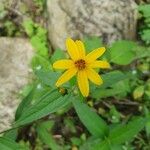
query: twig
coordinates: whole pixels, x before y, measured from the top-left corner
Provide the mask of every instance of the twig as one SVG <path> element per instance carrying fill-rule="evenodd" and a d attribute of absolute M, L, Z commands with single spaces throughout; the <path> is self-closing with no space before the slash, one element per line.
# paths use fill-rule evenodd
<path fill-rule="evenodd" d="M 110 109 L 111 107 L 112 106 L 105 101 L 102 101 L 102 102 L 106 107 Z"/>
<path fill-rule="evenodd" d="M 113 103 L 123 105 L 131 105 L 138 106 L 139 104 L 139 103 L 131 101 L 113 101 Z"/>

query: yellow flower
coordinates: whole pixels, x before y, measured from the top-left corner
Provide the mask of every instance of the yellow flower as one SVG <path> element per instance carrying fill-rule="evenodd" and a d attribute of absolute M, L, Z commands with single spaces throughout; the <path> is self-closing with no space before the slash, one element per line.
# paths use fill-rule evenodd
<path fill-rule="evenodd" d="M 75 75 L 77 74 L 77 80 L 79 88 L 83 96 L 87 97 L 89 94 L 89 84 L 88 79 L 94 83 L 98 85 L 102 84 L 103 82 L 101 78 L 98 73 L 93 69 L 96 68 L 109 68 L 110 66 L 108 62 L 106 61 L 95 60 L 99 57 L 105 52 L 105 48 L 104 47 L 98 48 L 86 55 L 84 44 L 80 41 L 78 40 L 74 42 L 72 39 L 68 38 L 66 41 L 66 45 L 67 51 L 70 57 L 70 59 L 64 59 L 56 61 L 53 65 L 53 68 L 58 69 L 67 69 L 67 71 L 63 73 L 63 74 L 58 80 L 56 83 L 57 88 L 58 87 L 69 80 Z"/>

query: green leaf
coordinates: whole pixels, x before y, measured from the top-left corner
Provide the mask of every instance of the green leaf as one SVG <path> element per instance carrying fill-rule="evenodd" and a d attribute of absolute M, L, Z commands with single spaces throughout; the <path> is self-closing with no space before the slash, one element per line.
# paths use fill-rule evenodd
<path fill-rule="evenodd" d="M 109 136 L 109 140 L 110 140 L 112 144 L 121 144 L 129 141 L 133 139 L 136 134 L 137 136 L 138 132 L 139 132 L 143 129 L 146 123 L 146 120 L 145 119 L 141 117 L 138 117 L 128 123 L 127 125 L 121 125 L 111 131 Z"/>
<path fill-rule="evenodd" d="M 110 112 L 109 113 L 111 118 L 111 122 L 114 123 L 118 123 L 120 120 L 120 114 L 117 110 L 115 106 L 112 105 L 110 109 Z"/>
<path fill-rule="evenodd" d="M 138 8 L 139 12 L 141 12 L 145 18 L 150 17 L 150 3 L 149 5 L 147 4 L 143 5 L 140 5 Z"/>
<path fill-rule="evenodd" d="M 65 57 L 65 52 L 61 49 L 56 49 L 51 57 L 51 62 L 53 63 L 58 60 L 60 59 L 64 59 Z"/>
<path fill-rule="evenodd" d="M 24 26 L 25 31 L 29 37 L 33 36 L 34 32 L 34 24 L 32 20 L 30 19 L 28 19 L 24 21 L 23 24 L 23 28 Z"/>
<path fill-rule="evenodd" d="M 112 95 L 119 98 L 123 98 L 127 96 L 128 92 L 130 92 L 131 88 L 130 90 L 129 79 L 125 79 L 123 80 L 122 80 L 118 82 L 111 86 L 112 90 L 114 91 L 114 95 Z"/>
<path fill-rule="evenodd" d="M 111 150 L 110 146 L 111 148 L 110 143 L 108 140 L 105 140 L 101 142 L 94 145 L 91 149 L 92 150 Z"/>
<path fill-rule="evenodd" d="M 150 122 L 149 120 L 146 124 L 146 132 L 149 137 L 150 135 Z"/>
<path fill-rule="evenodd" d="M 90 137 L 80 146 L 79 150 L 92 150 L 93 146 L 94 146 L 102 141 L 100 138 L 96 138 L 92 136 Z"/>
<path fill-rule="evenodd" d="M 40 70 L 36 70 L 35 73 L 37 76 L 41 81 L 43 83 L 46 85 L 51 86 L 53 87 L 58 79 L 58 78 L 60 74 L 61 73 L 57 73 L 52 71 Z"/>
<path fill-rule="evenodd" d="M 147 122 L 145 128 L 147 136 L 150 137 L 150 118 L 149 120 L 150 116 L 149 108 L 146 107 L 148 106 L 144 106 L 143 108 L 145 117 L 147 118 Z"/>
<path fill-rule="evenodd" d="M 146 57 L 150 57 L 150 47 L 146 47 L 138 45 L 138 46 L 133 49 L 133 50 L 136 54 L 136 59 L 138 59 Z"/>
<path fill-rule="evenodd" d="M 26 85 L 20 90 L 20 93 L 19 91 L 20 96 L 24 98 L 25 97 L 30 93 L 33 88 L 33 83 L 30 84 L 30 83 Z"/>
<path fill-rule="evenodd" d="M 61 94 L 56 90 L 54 90 L 52 91 L 48 93 L 47 93 L 35 102 L 35 104 L 34 104 L 25 110 L 20 118 L 15 122 L 14 127 L 16 127 L 24 125 L 39 119 L 51 113 L 53 113 L 57 111 L 61 108 L 69 104 L 70 100 L 70 95 L 61 96 Z"/>
<path fill-rule="evenodd" d="M 79 150 L 123 150 L 122 145 L 111 145 L 111 141 L 110 143 L 109 139 L 107 139 L 103 140 L 103 141 L 98 138 L 97 138 L 92 137 L 88 138 L 86 142 L 82 145 L 80 146 Z"/>
<path fill-rule="evenodd" d="M 53 137 L 49 130 L 50 130 L 50 127 L 52 123 L 51 121 L 47 121 L 39 124 L 38 123 L 37 130 L 38 135 L 43 142 L 47 145 L 48 145 L 48 147 L 52 150 L 61 150 L 62 149 L 56 142 L 53 138 Z"/>
<path fill-rule="evenodd" d="M 135 100 L 139 99 L 143 96 L 144 92 L 144 86 L 142 85 L 140 86 L 138 86 L 133 92 L 133 97 Z"/>
<path fill-rule="evenodd" d="M 142 40 L 146 42 L 146 44 L 150 44 L 150 29 L 144 29 L 142 32 L 141 36 Z"/>
<path fill-rule="evenodd" d="M 124 150 L 123 146 L 121 145 L 111 145 L 111 150 Z M 125 150 L 129 150 L 131 149 L 127 149 Z"/>
<path fill-rule="evenodd" d="M 15 120 L 18 120 L 20 116 L 21 116 L 23 112 L 30 104 L 32 100 L 33 96 L 33 88 L 28 95 L 23 99 L 17 108 L 15 116 Z"/>
<path fill-rule="evenodd" d="M 30 41 L 33 47 L 36 51 L 37 54 L 43 57 L 47 58 L 49 57 L 48 54 L 49 50 L 47 38 L 47 30 L 42 27 L 39 25 L 33 22 L 32 19 L 28 19 L 23 22 L 23 26 L 27 34 L 30 37 Z"/>
<path fill-rule="evenodd" d="M 85 47 L 87 52 L 89 53 L 91 51 L 97 48 L 102 47 L 102 39 L 101 39 L 98 37 L 85 37 L 84 40 Z"/>
<path fill-rule="evenodd" d="M 135 52 L 133 50 L 137 45 L 136 43 L 129 41 L 118 41 L 114 43 L 113 43 L 111 47 L 110 48 L 111 62 L 115 63 L 119 65 L 127 65 L 129 64 L 134 60 L 135 56 Z"/>
<path fill-rule="evenodd" d="M 91 92 L 92 97 L 97 99 L 100 100 L 101 98 L 105 98 L 115 96 L 117 95 L 122 91 L 113 89 L 107 89 L 99 88 L 95 90 L 96 91 Z"/>
<path fill-rule="evenodd" d="M 105 121 L 96 114 L 96 112 L 95 112 L 87 105 L 82 102 L 81 99 L 76 99 L 72 101 L 75 109 L 80 119 L 85 126 L 92 135 L 95 136 L 102 138 L 107 135 L 108 131 L 108 127 Z"/>
<path fill-rule="evenodd" d="M 3 150 L 27 150 L 29 149 L 25 148 L 22 147 L 18 144 L 12 140 L 8 139 L 9 138 L 0 137 L 0 149 Z"/>
<path fill-rule="evenodd" d="M 109 87 L 114 84 L 118 82 L 127 78 L 127 77 L 123 72 L 116 70 L 113 71 L 108 73 L 107 73 L 103 75 L 102 74 L 102 78 L 104 82 L 102 86 L 100 86 L 104 88 Z"/>
<path fill-rule="evenodd" d="M 71 140 L 72 144 L 77 146 L 81 145 L 82 141 L 81 139 L 76 137 L 72 137 Z"/>
<path fill-rule="evenodd" d="M 139 20 L 143 23 L 140 25 L 140 34 L 141 38 L 147 45 L 150 44 L 150 5 L 146 4 L 147 5 L 140 5 L 138 9 L 141 15 L 141 19 L 140 17 L 141 20 Z"/>
<path fill-rule="evenodd" d="M 100 87 L 94 90 L 91 94 L 93 98 L 95 98 L 99 100 L 100 98 L 113 97 L 111 96 L 121 98 L 126 96 L 130 89 L 129 85 L 127 81 L 128 80 L 123 80 L 121 81 L 120 81 L 116 83 L 113 83 L 115 84 L 109 86 L 109 88 L 106 88 Z"/>
<path fill-rule="evenodd" d="M 64 120 L 65 128 L 66 128 L 70 131 L 68 132 L 75 133 L 76 133 L 76 128 L 74 124 L 73 120 L 72 120 L 69 118 L 65 118 Z"/>
<path fill-rule="evenodd" d="M 18 129 L 13 129 L 12 127 L 12 129 L 5 132 L 4 131 L 3 137 L 6 138 L 7 138 L 14 141 L 17 139 L 18 133 Z"/>
<path fill-rule="evenodd" d="M 84 144 L 80 146 L 79 150 L 123 150 L 122 145 L 111 145 L 110 141 L 107 139 L 103 141 L 102 141 L 98 138 L 94 139 L 93 137 L 90 137 Z"/>
<path fill-rule="evenodd" d="M 49 65 L 51 65 L 48 59 L 45 58 L 39 55 L 35 55 L 32 59 L 31 65 L 32 65 L 33 70 L 38 70 L 42 69 L 49 70 L 51 69 L 51 66 Z"/>
<path fill-rule="evenodd" d="M 115 70 L 117 71 L 114 71 L 107 73 L 103 75 L 102 74 L 103 83 L 102 85 L 97 87 L 93 89 L 92 89 L 91 93 L 92 97 L 97 98 L 99 98 L 111 96 L 118 94 L 122 91 L 120 90 L 114 90 L 113 88 L 111 89 L 109 88 L 115 85 L 117 83 L 127 78 L 127 76 L 123 73 L 121 71 Z M 108 88 L 110 89 L 105 89 Z"/>
<path fill-rule="evenodd" d="M 31 39 L 31 43 L 32 45 L 35 49 L 35 51 L 36 49 L 39 55 L 44 57 L 48 57 L 48 49 L 46 43 L 46 42 L 41 41 L 41 37 L 39 37 L 35 35 L 35 37 L 34 35 Z"/>

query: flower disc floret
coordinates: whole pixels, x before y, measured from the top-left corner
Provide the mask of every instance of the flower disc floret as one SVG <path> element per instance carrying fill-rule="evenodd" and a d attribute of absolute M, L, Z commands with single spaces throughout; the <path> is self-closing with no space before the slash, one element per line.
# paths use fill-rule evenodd
<path fill-rule="evenodd" d="M 78 60 L 74 62 L 75 66 L 78 70 L 82 70 L 86 68 L 86 64 L 85 60 L 81 59 Z"/>

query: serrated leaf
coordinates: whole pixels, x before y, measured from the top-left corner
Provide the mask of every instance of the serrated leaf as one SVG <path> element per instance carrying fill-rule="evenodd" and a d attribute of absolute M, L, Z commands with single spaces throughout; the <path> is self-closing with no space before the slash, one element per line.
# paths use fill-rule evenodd
<path fill-rule="evenodd" d="M 111 150 L 110 142 L 107 140 L 105 140 L 99 143 L 94 145 L 91 150 Z"/>
<path fill-rule="evenodd" d="M 18 130 L 17 129 L 13 129 L 13 128 L 9 130 L 5 132 L 4 131 L 3 137 L 6 138 L 7 138 L 14 141 L 17 139 L 18 134 Z"/>
<path fill-rule="evenodd" d="M 120 81 L 121 81 L 127 78 L 127 76 L 123 73 L 121 71 L 115 70 L 117 71 L 114 71 L 107 73 L 103 75 L 102 74 L 103 84 L 101 86 L 97 86 L 94 90 L 93 88 L 91 92 L 92 97 L 97 98 L 105 97 L 110 96 L 112 96 L 120 93 L 122 91 L 118 90 L 110 89 L 110 87 L 114 86 L 114 85 Z M 107 88 L 109 87 L 109 89 L 105 89 Z"/>
<path fill-rule="evenodd" d="M 20 118 L 15 122 L 14 127 L 16 127 L 24 125 L 39 119 L 51 113 L 53 113 L 57 111 L 61 108 L 67 105 L 68 103 L 69 105 L 70 99 L 70 95 L 61 96 L 61 94 L 56 90 L 53 91 L 48 93 L 47 93 L 41 98 L 38 100 L 37 100 L 35 104 L 34 104 L 30 107 L 25 110 Z"/>
<path fill-rule="evenodd" d="M 131 63 L 135 58 L 135 52 L 133 50 L 137 45 L 136 43 L 129 41 L 118 41 L 114 43 L 113 43 L 111 47 L 110 48 L 111 62 L 112 62 L 119 65 L 127 65 Z"/>
<path fill-rule="evenodd" d="M 89 106 L 82 102 L 80 98 L 78 99 L 76 99 L 72 101 L 75 109 L 80 119 L 85 126 L 92 135 L 98 137 L 102 138 L 107 135 L 108 131 L 108 127 L 105 121 L 92 110 Z"/>
<path fill-rule="evenodd" d="M 15 120 L 18 120 L 19 118 L 22 114 L 25 108 L 27 108 L 31 102 L 33 97 L 33 88 L 28 95 L 23 99 L 17 108 L 15 115 Z"/>
<path fill-rule="evenodd" d="M 65 52 L 61 49 L 56 49 L 50 59 L 51 59 L 51 62 L 54 63 L 56 61 L 60 59 L 64 59 L 65 57 Z"/>
<path fill-rule="evenodd" d="M 50 128 L 51 124 L 51 121 L 48 121 L 38 124 L 37 129 L 36 127 L 38 135 L 43 142 L 47 145 L 48 145 L 48 147 L 52 150 L 61 150 L 62 148 L 57 144 L 48 128 L 47 129 L 48 125 Z"/>
<path fill-rule="evenodd" d="M 39 55 L 35 55 L 32 59 L 31 63 L 32 65 L 33 70 L 37 70 L 41 69 L 50 70 L 51 67 L 50 64 L 49 60 Z"/>
<path fill-rule="evenodd" d="M 127 125 L 121 125 L 111 131 L 109 137 L 108 137 L 111 143 L 114 144 L 121 144 L 132 140 L 134 137 L 136 135 L 143 129 L 146 123 L 146 120 L 144 118 L 140 117 L 139 117 L 137 118 L 136 118 L 128 123 Z"/>
<path fill-rule="evenodd" d="M 114 84 L 122 80 L 127 78 L 127 76 L 122 72 L 118 70 L 114 70 L 114 71 L 107 73 L 103 75 L 102 74 L 102 78 L 104 82 L 104 83 L 100 86 L 104 88 L 109 87 Z"/>
<path fill-rule="evenodd" d="M 92 136 L 88 138 L 79 148 L 79 150 L 91 150 L 93 147 L 95 145 L 103 141 L 99 138 L 96 138 Z"/>
<path fill-rule="evenodd" d="M 58 78 L 60 74 L 61 73 L 57 73 L 52 71 L 40 70 L 36 70 L 35 73 L 37 76 L 41 81 L 43 83 L 46 85 L 51 86 L 53 87 L 58 79 Z"/>
<path fill-rule="evenodd" d="M 87 52 L 88 53 L 93 50 L 97 48 L 102 47 L 102 39 L 101 39 L 98 37 L 85 37 L 83 41 L 84 41 L 85 47 L 85 48 Z"/>
<path fill-rule="evenodd" d="M 103 142 L 100 138 L 96 138 L 90 137 L 84 144 L 80 146 L 79 150 L 123 150 L 122 145 L 111 145 L 111 141 L 110 143 L 109 139 L 103 140 Z"/>
<path fill-rule="evenodd" d="M 95 91 L 91 92 L 92 97 L 98 99 L 98 100 L 102 98 L 111 97 L 117 95 L 121 92 L 120 90 L 110 89 L 106 89 L 101 88 L 97 89 Z"/>
<path fill-rule="evenodd" d="M 24 148 L 12 140 L 8 139 L 9 138 L 0 137 L 0 149 L 3 150 L 30 150 L 26 148 Z"/>

